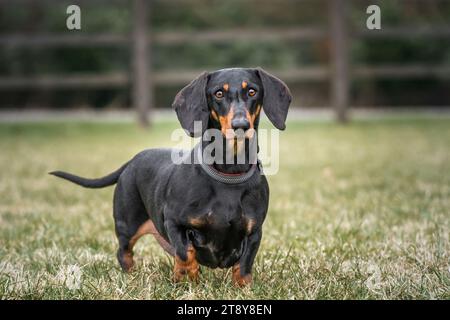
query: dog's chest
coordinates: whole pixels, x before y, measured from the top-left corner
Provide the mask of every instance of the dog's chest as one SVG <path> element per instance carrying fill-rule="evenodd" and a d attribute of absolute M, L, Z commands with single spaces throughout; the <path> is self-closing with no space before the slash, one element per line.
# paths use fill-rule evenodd
<path fill-rule="evenodd" d="M 187 201 L 190 211 L 195 215 L 200 215 L 209 213 L 215 217 L 220 216 L 227 217 L 244 214 L 245 206 L 243 203 L 243 190 L 217 190 L 211 189 L 207 192 L 204 192 L 202 196 L 195 195 Z"/>

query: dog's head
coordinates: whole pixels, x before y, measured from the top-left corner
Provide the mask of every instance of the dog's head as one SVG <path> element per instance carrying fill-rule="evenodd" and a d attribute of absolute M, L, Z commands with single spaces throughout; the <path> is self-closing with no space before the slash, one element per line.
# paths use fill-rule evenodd
<path fill-rule="evenodd" d="M 231 68 L 219 70 L 211 73 L 204 72 L 180 91 L 176 96 L 172 106 L 176 111 L 179 120 L 182 126 L 192 137 L 201 135 L 206 129 L 213 128 L 220 129 L 224 137 L 228 138 L 227 134 L 239 129 L 246 132 L 250 129 L 257 129 L 261 108 L 275 127 L 281 130 L 285 130 L 285 122 L 292 97 L 288 88 L 282 81 L 260 68 Z M 202 132 L 194 132 L 194 121 L 200 121 L 202 125 Z"/>

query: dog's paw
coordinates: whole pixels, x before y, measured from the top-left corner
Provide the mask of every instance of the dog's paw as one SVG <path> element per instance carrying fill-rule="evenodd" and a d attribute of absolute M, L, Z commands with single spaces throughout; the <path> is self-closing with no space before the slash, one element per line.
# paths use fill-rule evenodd
<path fill-rule="evenodd" d="M 190 269 L 186 268 L 177 268 L 174 272 L 173 279 L 175 283 L 182 281 L 185 277 L 186 275 L 190 281 L 198 283 L 199 279 L 199 268 L 197 265 L 197 268 Z"/>
<path fill-rule="evenodd" d="M 175 257 L 174 272 L 174 282 L 179 282 L 187 275 L 189 279 L 194 282 L 198 282 L 199 278 L 199 270 L 200 268 L 198 263 L 195 258 L 195 251 L 191 246 L 187 251 L 186 260 L 182 260 L 181 258 L 177 256 Z"/>
<path fill-rule="evenodd" d="M 119 250 L 117 253 L 117 257 L 121 267 L 123 271 L 127 273 L 131 273 L 133 270 L 134 266 L 133 253 L 127 251 L 123 252 Z"/>
<path fill-rule="evenodd" d="M 232 270 L 232 280 L 233 284 L 237 287 L 244 287 L 250 285 L 252 282 L 252 276 L 251 274 L 247 274 L 243 276 L 241 274 L 239 265 L 235 265 Z"/>

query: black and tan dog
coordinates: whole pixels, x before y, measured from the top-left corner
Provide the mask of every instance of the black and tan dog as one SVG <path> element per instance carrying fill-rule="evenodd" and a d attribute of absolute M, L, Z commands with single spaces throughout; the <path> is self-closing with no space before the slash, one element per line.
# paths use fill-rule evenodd
<path fill-rule="evenodd" d="M 117 256 L 123 270 L 130 271 L 133 266 L 133 246 L 142 235 L 151 233 L 168 253 L 175 257 L 174 278 L 177 282 L 186 274 L 192 280 L 198 280 L 199 265 L 224 268 L 233 267 L 233 283 L 240 286 L 251 283 L 252 266 L 262 238 L 262 225 L 268 209 L 269 189 L 267 181 L 258 166 L 248 161 L 240 164 L 215 162 L 211 165 L 189 164 L 176 164 L 171 160 L 172 149 L 150 149 L 140 153 L 116 171 L 100 179 L 88 179 L 59 171 L 52 174 L 88 188 L 100 188 L 117 184 L 114 195 L 114 209 L 115 229 L 119 244 Z M 257 130 L 261 108 L 276 128 L 284 130 L 291 95 L 286 85 L 280 80 L 261 69 L 230 68 L 202 74 L 178 93 L 173 104 L 182 127 L 194 137 L 194 121 L 200 121 L 204 129 L 213 128 L 220 130 L 225 144 L 235 137 L 228 132 L 240 129 L 245 131 Z M 189 153 L 193 158 L 196 147 Z M 205 147 L 209 142 L 202 142 L 200 146 Z M 244 148 L 245 152 L 249 152 L 249 148 Z"/>

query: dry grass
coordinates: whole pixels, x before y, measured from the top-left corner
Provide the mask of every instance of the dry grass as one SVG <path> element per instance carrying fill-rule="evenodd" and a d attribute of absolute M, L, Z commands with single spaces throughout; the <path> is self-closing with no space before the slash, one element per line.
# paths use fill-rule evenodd
<path fill-rule="evenodd" d="M 49 170 L 62 169 L 88 176 L 99 176 L 111 171 L 144 148 L 169 145 L 170 131 L 179 126 L 174 122 L 157 123 L 151 131 L 140 130 L 129 124 L 84 123 L 0 124 L 0 299 L 60 299 L 64 298 L 101 299 L 209 299 L 213 298 L 300 299 L 450 299 L 450 244 L 449 240 L 450 180 L 450 119 L 411 119 L 356 122 L 344 127 L 329 123 L 291 122 L 281 136 L 281 166 L 279 175 L 269 177 L 271 188 L 270 209 L 254 271 L 255 282 L 252 288 L 236 289 L 230 283 L 230 271 L 203 269 L 201 282 L 197 285 L 188 283 L 174 284 L 170 281 L 172 262 L 149 236 L 137 244 L 137 271 L 129 276 L 121 272 L 115 259 L 116 241 L 113 230 L 112 209 L 112 188 L 94 191 L 81 188 L 46 175 Z"/>

